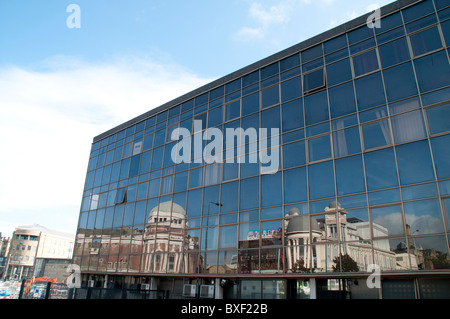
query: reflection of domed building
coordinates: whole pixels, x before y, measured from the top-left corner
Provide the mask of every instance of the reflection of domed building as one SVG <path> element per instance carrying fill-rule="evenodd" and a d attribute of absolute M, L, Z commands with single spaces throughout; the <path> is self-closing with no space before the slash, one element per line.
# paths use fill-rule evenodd
<path fill-rule="evenodd" d="M 322 236 L 322 232 L 319 227 L 319 225 L 315 219 L 311 218 L 307 215 L 300 215 L 298 208 L 291 208 L 286 218 L 288 221 L 286 229 L 287 264 L 288 269 L 293 269 L 296 262 L 302 262 L 307 269 L 311 264 L 311 258 L 314 254 L 310 250 L 314 247 L 310 244 L 317 241 L 316 240 Z"/>
<path fill-rule="evenodd" d="M 148 217 L 144 238 L 144 244 L 142 265 L 142 269 L 147 272 L 162 273 L 168 272 L 181 273 L 191 271 L 195 265 L 196 257 L 188 255 L 187 250 L 194 250 L 194 242 L 187 234 L 187 216 L 185 210 L 179 205 L 170 201 L 160 203 L 160 204 L 152 209 Z"/>

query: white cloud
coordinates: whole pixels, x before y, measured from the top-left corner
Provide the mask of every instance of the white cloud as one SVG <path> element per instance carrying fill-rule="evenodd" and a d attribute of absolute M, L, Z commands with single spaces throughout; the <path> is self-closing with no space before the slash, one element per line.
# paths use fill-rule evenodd
<path fill-rule="evenodd" d="M 88 63 L 75 59 L 60 57 L 43 62 L 37 70 L 14 67 L 0 68 L 0 148 L 2 156 L 0 162 L 0 232 L 6 233 L 5 227 L 11 224 L 12 217 L 16 212 L 18 218 L 16 226 L 36 222 L 46 226 L 44 221 L 39 222 L 30 218 L 28 223 L 26 212 L 32 214 L 37 211 L 53 210 L 58 207 L 74 207 L 74 211 L 70 211 L 71 221 L 76 220 L 81 200 L 90 149 L 93 137 L 109 129 L 202 85 L 207 83 L 211 79 L 204 79 L 181 67 L 171 64 L 164 64 L 143 58 L 125 57 L 102 63 Z"/>

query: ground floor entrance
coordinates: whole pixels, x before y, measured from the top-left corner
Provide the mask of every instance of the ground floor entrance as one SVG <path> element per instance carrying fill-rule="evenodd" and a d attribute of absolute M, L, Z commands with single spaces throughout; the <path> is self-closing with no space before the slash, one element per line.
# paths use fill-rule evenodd
<path fill-rule="evenodd" d="M 87 295 L 86 290 L 98 290 L 116 291 L 115 296 L 125 296 L 121 291 L 127 291 L 126 296 L 147 296 L 144 298 L 152 298 L 152 296 L 162 296 L 169 299 L 435 299 L 450 298 L 450 276 L 407 277 L 382 277 L 376 282 L 371 281 L 366 277 L 336 278 L 247 278 L 217 278 L 205 277 L 201 278 L 173 277 L 160 277 L 109 275 L 92 275 L 84 274 L 82 278 L 82 285 L 79 289 L 79 296 L 96 295 L 107 295 L 111 297 L 111 293 L 103 294 L 99 293 Z"/>

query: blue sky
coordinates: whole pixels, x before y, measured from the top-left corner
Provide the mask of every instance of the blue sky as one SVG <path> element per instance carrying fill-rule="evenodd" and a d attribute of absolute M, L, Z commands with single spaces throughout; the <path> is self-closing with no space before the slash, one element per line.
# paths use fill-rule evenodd
<path fill-rule="evenodd" d="M 200 86 L 309 38 L 392 1 L 380 0 L 231 0 L 224 1 L 102 0 L 48 0 L 44 1 L 24 0 L 0 0 L 0 147 L 2 154 L 0 162 L 0 232 L 9 237 L 17 226 L 37 223 L 47 227 L 75 233 L 90 148 L 93 137 L 111 128 Z M 81 28 L 68 28 L 66 21 L 71 14 L 65 10 L 71 3 L 79 5 Z"/>

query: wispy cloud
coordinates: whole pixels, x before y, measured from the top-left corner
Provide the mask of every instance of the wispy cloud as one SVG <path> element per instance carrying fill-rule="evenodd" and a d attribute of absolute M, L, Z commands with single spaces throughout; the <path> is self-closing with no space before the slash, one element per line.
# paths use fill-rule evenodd
<path fill-rule="evenodd" d="M 5 218 L 19 211 L 23 214 L 29 210 L 29 222 L 25 217 L 21 224 L 32 223 L 33 215 L 36 211 L 71 205 L 74 209 L 70 214 L 78 216 L 91 142 L 93 137 L 111 128 L 183 94 L 210 81 L 200 77 L 177 65 L 160 63 L 147 58 L 125 57 L 102 63 L 87 63 L 77 59 L 61 57 L 51 59 L 32 69 L 9 67 L 0 69 L 0 147 L 2 154 L 0 169 L 1 182 L 0 187 L 0 225 L 11 224 Z"/>

